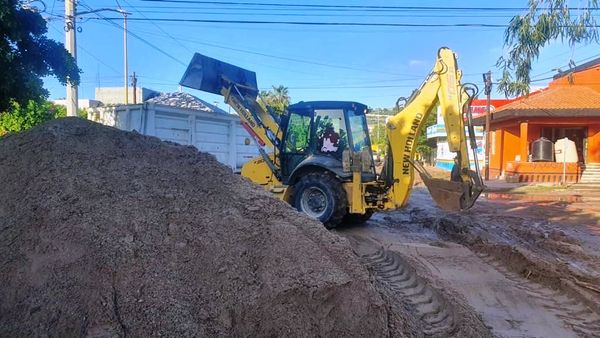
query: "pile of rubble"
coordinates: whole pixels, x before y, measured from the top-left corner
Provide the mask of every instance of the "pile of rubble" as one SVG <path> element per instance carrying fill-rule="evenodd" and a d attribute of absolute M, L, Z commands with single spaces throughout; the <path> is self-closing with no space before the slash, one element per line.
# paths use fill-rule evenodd
<path fill-rule="evenodd" d="M 227 114 L 227 112 L 192 95 L 187 93 L 174 92 L 172 93 L 162 93 L 158 96 L 151 98 L 145 102 L 151 103 L 178 107 L 183 108 L 194 109 L 203 111 L 208 112 L 214 112 L 218 113 Z"/>
<path fill-rule="evenodd" d="M 230 171 L 212 157 L 193 148 L 163 142 L 155 138 L 122 131 L 75 118 L 68 118 L 50 122 L 27 132 L 0 138 L 0 280 L 0 336 L 10 337 L 21 336 L 139 336 L 362 336 L 373 337 L 402 335 L 400 326 L 389 325 L 389 307 L 374 286 L 368 272 L 344 240 Z"/>

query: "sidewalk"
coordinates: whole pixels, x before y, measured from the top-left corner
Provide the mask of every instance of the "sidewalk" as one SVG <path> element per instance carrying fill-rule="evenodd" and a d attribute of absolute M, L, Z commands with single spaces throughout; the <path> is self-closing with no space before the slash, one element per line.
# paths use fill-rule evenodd
<path fill-rule="evenodd" d="M 500 179 L 501 180 L 495 180 L 483 181 L 486 187 L 485 192 L 507 192 L 514 189 L 527 185 L 527 183 L 513 183 L 505 182 L 507 181 Z"/>

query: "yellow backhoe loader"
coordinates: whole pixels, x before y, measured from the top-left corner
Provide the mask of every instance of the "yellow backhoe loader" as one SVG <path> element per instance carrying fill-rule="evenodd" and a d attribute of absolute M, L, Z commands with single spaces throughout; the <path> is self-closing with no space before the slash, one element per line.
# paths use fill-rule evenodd
<path fill-rule="evenodd" d="M 375 170 L 366 116 L 368 107 L 356 102 L 327 101 L 301 102 L 290 105 L 285 113 L 280 115 L 259 103 L 260 97 L 254 72 L 196 53 L 179 84 L 187 87 L 222 95 L 227 103 L 239 114 L 242 124 L 258 144 L 260 155 L 243 166 L 241 174 L 253 182 L 262 186 L 304 213 L 323 222 L 329 229 L 343 222 L 358 223 L 366 221 L 375 211 L 401 208 L 406 205 L 413 185 L 414 169 L 418 172 L 437 204 L 444 209 L 459 211 L 470 208 L 484 189 L 476 158 L 474 171 L 470 169 L 468 146 L 475 150 L 476 146 L 469 107 L 476 90 L 473 86 L 461 86 L 461 71 L 457 69 L 456 56 L 449 48 L 440 48 L 434 68 L 419 89 L 415 91 L 396 115 L 390 117 L 386 123 L 388 142 L 383 168 L 380 173 Z M 418 161 L 414 160 L 417 137 L 429 114 L 435 113 L 438 106 L 444 119 L 450 152 L 456 152 L 455 167 L 450 180 L 432 178 Z"/>

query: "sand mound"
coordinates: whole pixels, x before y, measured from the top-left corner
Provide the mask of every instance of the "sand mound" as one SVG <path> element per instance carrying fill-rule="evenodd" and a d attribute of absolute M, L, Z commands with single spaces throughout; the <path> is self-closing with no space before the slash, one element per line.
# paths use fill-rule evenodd
<path fill-rule="evenodd" d="M 228 170 L 211 156 L 198 153 L 194 148 L 165 143 L 153 138 L 121 131 L 78 119 L 70 118 L 54 121 L 24 133 L 0 138 L 0 336 L 81 336 L 96 337 L 119 336 L 300 336 L 385 336 L 389 334 L 387 307 L 371 283 L 368 273 L 343 240 Z"/>

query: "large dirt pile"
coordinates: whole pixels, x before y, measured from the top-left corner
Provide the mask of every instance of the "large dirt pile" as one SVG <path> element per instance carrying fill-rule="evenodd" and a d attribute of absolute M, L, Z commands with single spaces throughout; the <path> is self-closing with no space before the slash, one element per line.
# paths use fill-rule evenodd
<path fill-rule="evenodd" d="M 343 240 L 228 170 L 211 156 L 198 153 L 194 148 L 165 143 L 150 137 L 120 131 L 78 119 L 61 119 L 24 133 L 0 139 L 0 332 L 0 336 L 79 336 L 98 337 L 121 336 L 310 336 L 335 336 L 348 335 L 376 337 L 389 335 L 387 306 L 372 285 L 368 273 Z"/>

